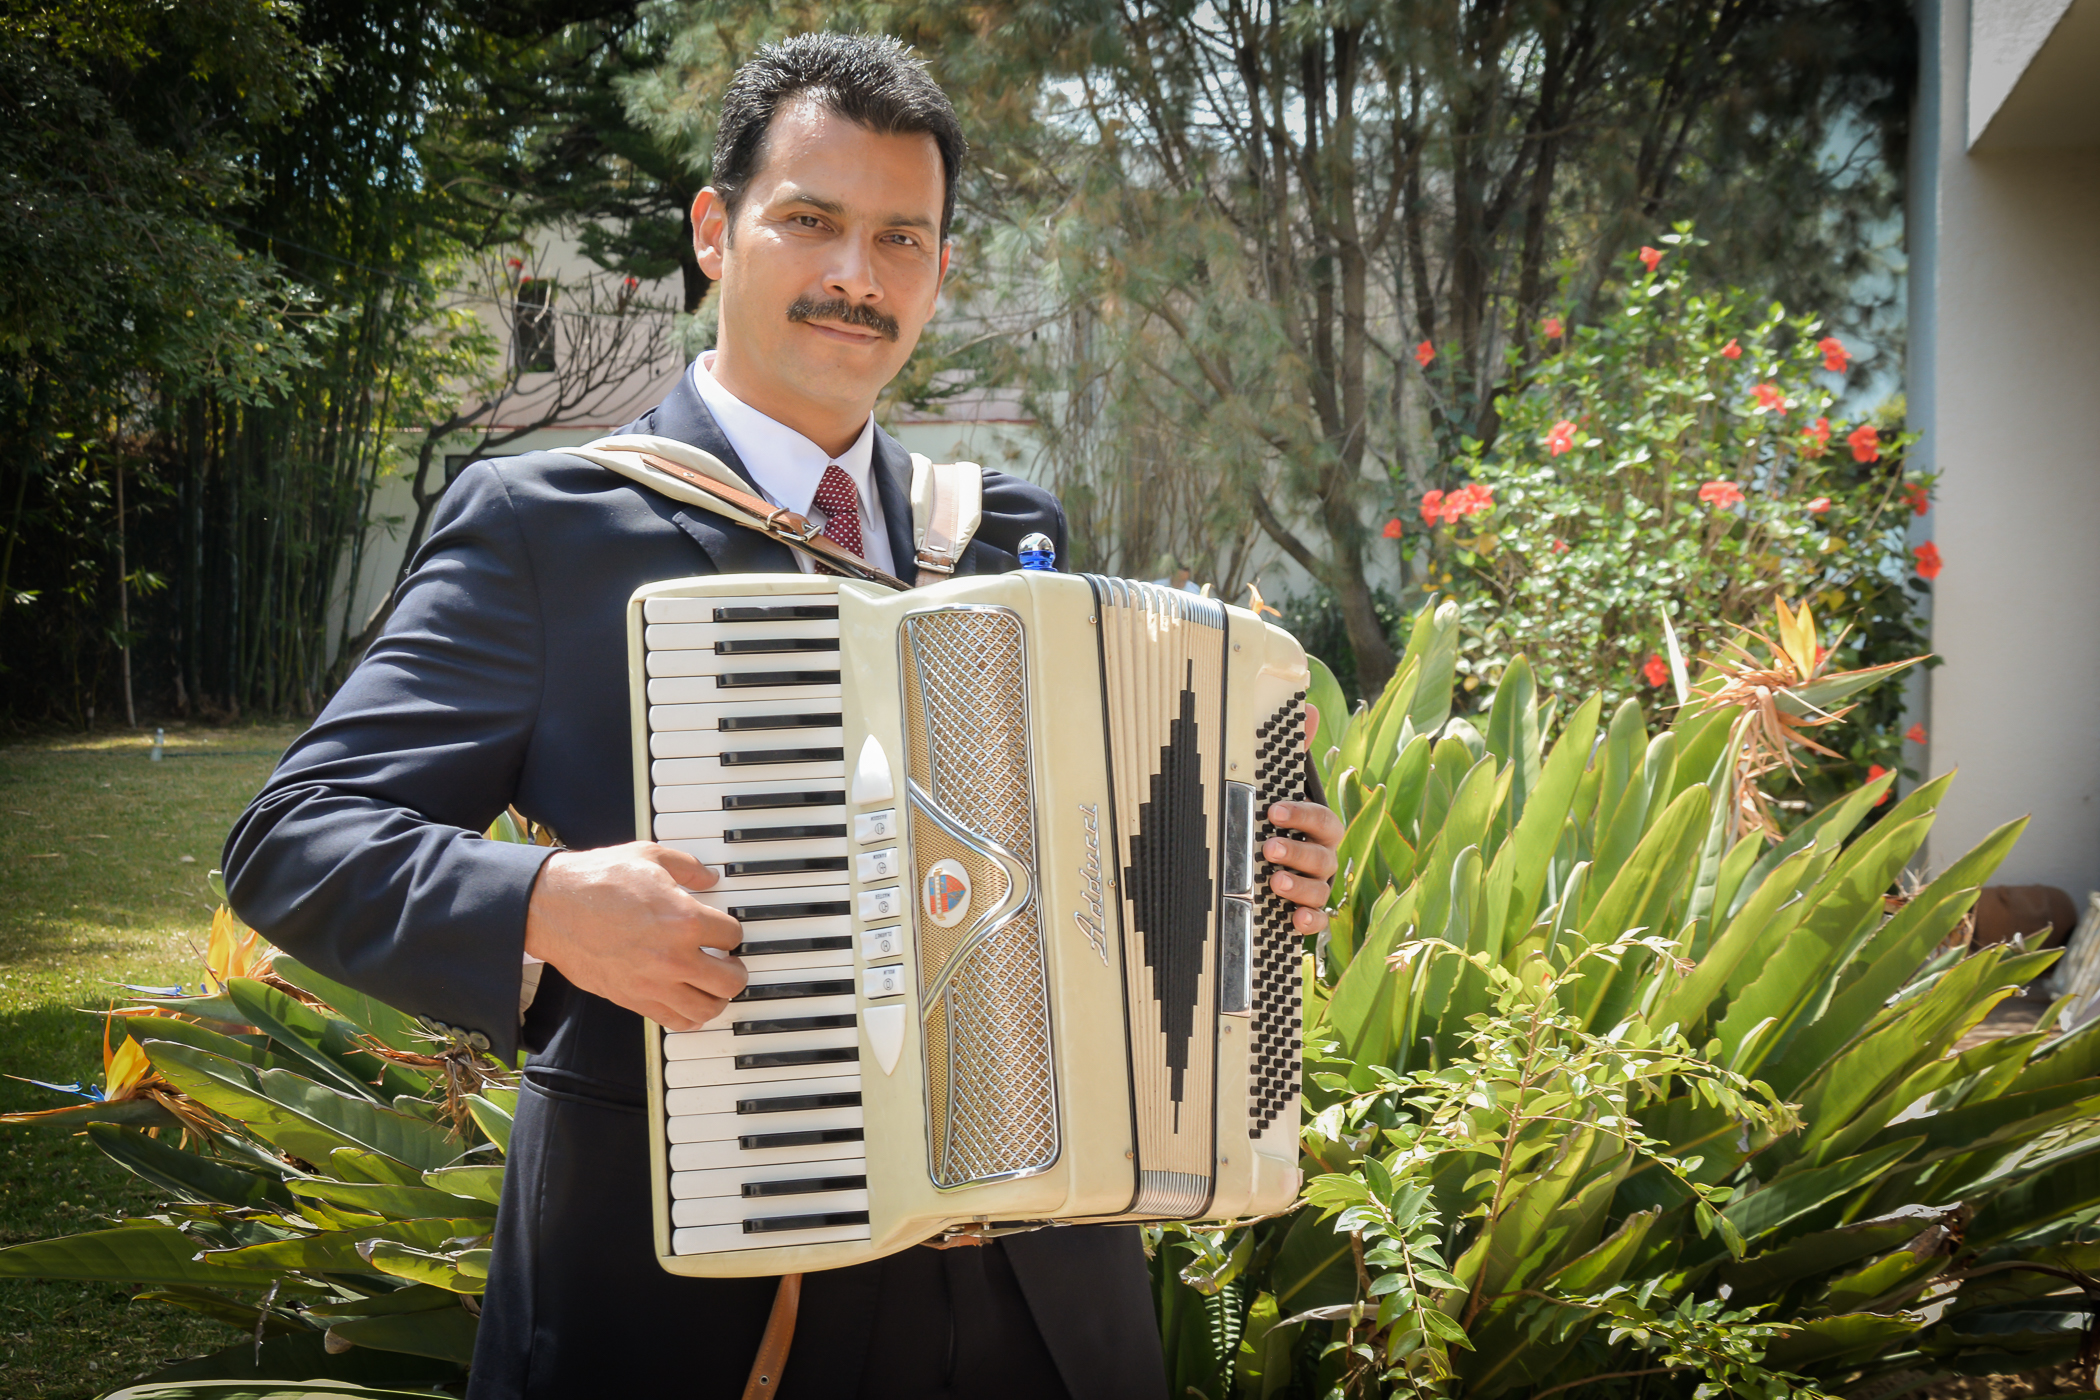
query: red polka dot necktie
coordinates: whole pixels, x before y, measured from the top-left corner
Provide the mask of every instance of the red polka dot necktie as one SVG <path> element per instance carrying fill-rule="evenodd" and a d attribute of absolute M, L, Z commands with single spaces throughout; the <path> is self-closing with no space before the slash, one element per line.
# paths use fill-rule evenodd
<path fill-rule="evenodd" d="M 859 493 L 850 476 L 837 463 L 827 464 L 814 496 L 813 503 L 826 517 L 822 534 L 856 557 L 866 558 L 861 526 Z"/>

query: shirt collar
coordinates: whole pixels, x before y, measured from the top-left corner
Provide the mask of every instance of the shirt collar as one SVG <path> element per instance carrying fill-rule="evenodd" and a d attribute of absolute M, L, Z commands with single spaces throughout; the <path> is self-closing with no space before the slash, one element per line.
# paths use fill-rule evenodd
<path fill-rule="evenodd" d="M 716 380 L 710 371 L 715 352 L 711 350 L 694 359 L 691 380 L 727 440 L 762 493 L 774 504 L 807 517 L 826 466 L 835 462 L 854 480 L 866 518 L 877 518 L 871 476 L 875 426 L 872 412 L 857 439 L 837 458 L 830 457 L 810 439 L 742 402 Z"/>

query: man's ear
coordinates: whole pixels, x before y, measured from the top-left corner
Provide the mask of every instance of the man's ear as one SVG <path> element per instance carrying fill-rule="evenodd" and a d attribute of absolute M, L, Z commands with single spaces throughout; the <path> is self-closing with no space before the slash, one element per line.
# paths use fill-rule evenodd
<path fill-rule="evenodd" d="M 729 238 L 729 216 L 727 208 L 719 193 L 710 185 L 701 190 L 695 198 L 691 211 L 695 254 L 700 270 L 712 281 L 720 281 Z"/>
<path fill-rule="evenodd" d="M 939 271 L 935 289 L 935 296 L 938 297 L 945 283 L 945 279 L 949 271 L 954 242 L 951 237 L 941 241 Z"/>

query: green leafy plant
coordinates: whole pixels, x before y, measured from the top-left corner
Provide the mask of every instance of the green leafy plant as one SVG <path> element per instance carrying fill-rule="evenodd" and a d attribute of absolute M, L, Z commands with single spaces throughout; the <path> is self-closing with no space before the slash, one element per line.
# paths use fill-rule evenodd
<path fill-rule="evenodd" d="M 1316 762 L 1347 827 L 1329 934 L 1307 956 L 1306 1201 L 1290 1215 L 1218 1230 L 1161 1230 L 1153 1249 L 1175 1393 L 1251 1397 L 1395 1394 L 1457 1396 L 1812 1394 L 1878 1381 L 1893 1395 L 1940 1375 L 2022 1370 L 2077 1358 L 2100 1264 L 2100 1032 L 2044 1016 L 2039 1030 L 1956 1048 L 1997 1002 L 2036 977 L 2055 955 L 2011 946 L 1940 951 L 2021 829 L 2013 822 L 1907 896 L 1897 882 L 1921 847 L 1947 780 L 1925 784 L 1863 827 L 1894 779 L 1885 774 L 1814 813 L 1781 840 L 1735 832 L 1747 725 L 1720 669 L 1698 679 L 1672 727 L 1651 738 L 1637 704 L 1542 705 L 1528 662 L 1511 659 L 1480 726 L 1451 714 L 1461 629 L 1450 605 L 1417 616 L 1403 664 L 1378 702 L 1321 734 Z M 1822 713 L 1887 674 L 1793 676 L 1775 700 L 1785 714 Z M 1320 667 L 1312 697 L 1326 715 L 1348 713 Z"/>
<path fill-rule="evenodd" d="M 188 1393 L 187 1382 L 220 1377 L 334 1378 L 380 1385 L 459 1380 L 471 1356 L 516 1092 L 513 1074 L 466 1045 L 436 1040 L 409 1018 L 274 952 L 223 908 L 218 912 L 199 990 L 132 988 L 136 1003 L 108 1014 L 103 1085 L 63 1087 L 88 1101 L 0 1120 L 87 1134 L 103 1152 L 165 1193 L 165 1205 L 151 1216 L 111 1219 L 103 1229 L 0 1249 L 0 1276 L 99 1280 L 140 1286 L 139 1299 L 188 1309 L 239 1328 L 247 1340 L 161 1373 L 170 1394 Z"/>
<path fill-rule="evenodd" d="M 1491 445 L 1467 438 L 1453 466 L 1468 484 L 1408 503 L 1394 524 L 1419 576 L 1477 610 L 1484 623 L 1479 665 L 1491 675 L 1521 650 L 1543 689 L 1570 698 L 1601 693 L 1608 707 L 1631 695 L 1667 696 L 1665 616 L 1687 651 L 1714 651 L 1782 594 L 1856 621 L 1838 645 L 1846 664 L 1872 665 L 1924 651 L 1918 603 L 1940 568 L 1936 547 L 1912 548 L 1906 527 L 1929 508 L 1934 477 L 1904 464 L 1913 436 L 1881 424 L 1838 417 L 1852 354 L 1817 321 L 1730 291 L 1701 291 L 1695 265 L 1702 242 L 1683 224 L 1640 259 L 1620 301 L 1592 325 L 1543 321 L 1539 337 L 1547 348 L 1522 388 L 1499 401 L 1500 428 Z M 1900 768 L 1899 695 L 1891 690 L 1834 766 L 1845 783 L 1871 764 Z M 1812 796 L 1828 801 L 1840 788 L 1825 783 Z"/>

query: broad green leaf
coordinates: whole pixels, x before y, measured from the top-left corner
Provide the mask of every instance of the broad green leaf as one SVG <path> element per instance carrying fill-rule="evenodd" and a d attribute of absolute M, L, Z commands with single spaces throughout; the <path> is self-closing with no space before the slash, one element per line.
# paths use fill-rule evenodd
<path fill-rule="evenodd" d="M 1847 1361 L 1866 1360 L 1893 1348 L 1897 1342 L 1918 1332 L 1924 1320 L 1914 1313 L 1889 1314 L 1850 1314 L 1806 1321 L 1797 1332 L 1775 1339 L 1765 1353 L 1764 1363 L 1771 1367 L 1798 1371 L 1813 1366 L 1823 1371 Z"/>
<path fill-rule="evenodd" d="M 1959 1222 L 1960 1208 L 1910 1205 L 1893 1212 L 1833 1229 L 1809 1233 L 1769 1251 L 1723 1263 L 1716 1278 L 1733 1290 L 1735 1301 L 1746 1304 L 1773 1298 L 1785 1287 L 1801 1279 L 1829 1273 L 1911 1241 L 1927 1229 Z"/>
<path fill-rule="evenodd" d="M 331 1230 L 304 1237 L 207 1252 L 206 1258 L 220 1270 L 219 1282 L 227 1281 L 225 1270 L 369 1273 L 373 1269 L 356 1247 L 367 1241 L 391 1241 L 434 1252 L 453 1241 L 478 1239 L 489 1234 L 493 1222 L 485 1217 L 379 1221 L 354 1229 Z"/>
<path fill-rule="evenodd" d="M 1878 1179 L 1884 1171 L 1916 1150 L 1923 1139 L 1912 1137 L 1820 1167 L 1798 1168 L 1730 1202 L 1722 1212 L 1746 1240 L 1760 1238 L 1822 1204 L 1856 1190 Z"/>
<path fill-rule="evenodd" d="M 1333 757 L 1350 722 L 1350 711 L 1345 697 L 1330 668 L 1318 658 L 1307 656 L 1312 679 L 1307 695 L 1308 702 L 1318 709 L 1321 719 L 1312 746 L 1314 762 L 1324 787 L 1331 785 L 1335 772 Z M 348 1014 L 352 1009 L 323 996 Z"/>
<path fill-rule="evenodd" d="M 458 1295 L 452 1291 L 419 1285 L 410 1285 L 388 1293 L 379 1293 L 372 1296 L 309 1304 L 306 1310 L 310 1315 L 329 1323 L 350 1318 L 408 1313 L 460 1306 Z"/>
<path fill-rule="evenodd" d="M 1430 733 L 1442 728 L 1450 716 L 1461 635 L 1457 603 L 1446 601 L 1433 609 L 1426 607 L 1419 611 L 1409 645 L 1408 658 L 1420 660 L 1419 678 L 1409 716 L 1417 732 Z"/>
<path fill-rule="evenodd" d="M 280 1061 L 268 1052 L 268 1037 L 260 1035 L 225 1035 L 195 1022 L 168 1016 L 135 1016 L 124 1019 L 125 1031 L 143 1046 L 150 1039 L 178 1042 L 259 1068 L 274 1067 Z"/>
<path fill-rule="evenodd" d="M 465 1363 L 471 1361 L 479 1321 L 461 1307 L 342 1321 L 329 1328 L 330 1335 L 358 1346 Z"/>
<path fill-rule="evenodd" d="M 270 1098 L 334 1129 L 352 1142 L 421 1171 L 456 1164 L 465 1147 L 437 1124 L 340 1092 L 284 1070 L 270 1070 L 259 1075 L 261 1087 Z"/>
<path fill-rule="evenodd" d="M 1556 1271 L 1544 1284 L 1547 1290 L 1571 1296 L 1591 1294 L 1618 1283 L 1636 1257 L 1650 1229 L 1661 1213 L 1651 1209 L 1633 1212 L 1603 1241 Z"/>
<path fill-rule="evenodd" d="M 331 1020 L 302 1002 L 262 982 L 244 978 L 232 978 L 227 985 L 227 994 L 242 1011 L 244 1019 L 268 1034 L 282 1051 L 300 1061 L 299 1070 L 338 1090 L 359 1097 L 379 1101 L 372 1084 L 360 1078 L 350 1065 L 326 1047 L 331 1040 L 347 1045 L 355 1033 L 346 1023 L 334 1022 L 343 1032 L 331 1037 Z M 363 1068 L 373 1079 L 377 1077 L 378 1063 L 367 1056 Z"/>
<path fill-rule="evenodd" d="M 0 1277 L 81 1280 L 139 1284 L 187 1284 L 225 1287 L 230 1276 L 224 1271 L 198 1259 L 200 1243 L 173 1226 L 141 1225 L 91 1232 L 0 1248 Z"/>
<path fill-rule="evenodd" d="M 1758 885 L 1770 870 L 1796 852 L 1811 845 L 1827 850 L 1838 849 L 1859 822 L 1890 789 L 1895 781 L 1895 773 L 1886 773 L 1819 811 L 1777 843 L 1754 864 L 1737 899 L 1741 899 Z"/>
<path fill-rule="evenodd" d="M 1515 943 L 1539 916 L 1541 899 L 1551 872 L 1551 857 L 1565 823 L 1594 739 L 1601 703 L 1595 696 L 1578 707 L 1541 767 L 1519 820 L 1494 857 L 1492 879 L 1509 878 L 1512 889 L 1502 937 L 1505 945 Z"/>
<path fill-rule="evenodd" d="M 163 1190 L 187 1200 L 250 1207 L 271 1203 L 288 1208 L 294 1204 L 281 1179 L 255 1171 L 226 1165 L 192 1151 L 186 1151 L 144 1133 L 107 1124 L 89 1126 L 86 1136 L 109 1157 Z"/>
<path fill-rule="evenodd" d="M 1361 949 L 1343 972 L 1327 1004 L 1327 1021 L 1341 1038 L 1345 1053 L 1364 1062 L 1378 1062 L 1390 1054 L 1393 1029 L 1374 1016 L 1385 1003 L 1384 993 L 1393 974 L 1385 963 L 1413 923 L 1419 885 L 1403 893 L 1380 897 Z"/>
<path fill-rule="evenodd" d="M 486 1202 L 492 1205 L 499 1203 L 504 1170 L 501 1164 L 486 1166 L 465 1166 L 440 1169 L 423 1173 L 425 1184 L 448 1194 Z"/>
<path fill-rule="evenodd" d="M 150 1097 L 66 1104 L 55 1108 L 5 1115 L 0 1121 L 9 1125 L 74 1134 L 93 1124 L 127 1125 L 142 1128 L 159 1128 L 180 1131 L 184 1126 L 173 1114 Z"/>
<path fill-rule="evenodd" d="M 468 1109 L 474 1121 L 502 1153 L 507 1155 L 517 1096 L 516 1091 L 488 1090 L 481 1094 L 467 1096 Z M 453 1158 L 440 1162 L 423 1163 L 425 1170 L 449 1164 Z"/>
<path fill-rule="evenodd" d="M 2027 1234 L 2100 1204 L 2100 1144 L 2089 1144 L 2078 1154 L 2001 1188 L 1978 1211 L 1964 1239 L 1970 1247 L 1980 1249 Z"/>
<path fill-rule="evenodd" d="M 1719 1013 L 1718 999 L 1738 970 L 1760 946 L 1771 946 L 1766 931 L 1780 910 L 1820 868 L 1815 851 L 1803 849 L 1776 868 L 1728 924 L 1691 974 L 1668 995 L 1654 1015 L 1658 1025 L 1678 1024 L 1689 1034 L 1695 1033 Z"/>
<path fill-rule="evenodd" d="M 427 1187 L 416 1187 L 387 1184 L 341 1182 L 324 1178 L 297 1178 L 287 1184 L 291 1193 L 297 1197 L 318 1199 L 337 1206 L 396 1219 L 419 1219 L 453 1215 L 495 1215 L 494 1209 L 478 1209 L 484 1202 Z"/>

